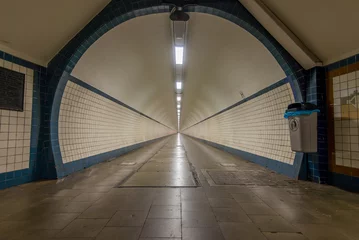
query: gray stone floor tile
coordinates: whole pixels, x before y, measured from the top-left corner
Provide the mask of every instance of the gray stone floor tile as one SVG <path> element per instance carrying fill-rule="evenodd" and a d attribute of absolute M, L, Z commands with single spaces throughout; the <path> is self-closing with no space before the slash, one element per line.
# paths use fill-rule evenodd
<path fill-rule="evenodd" d="M 179 219 L 147 219 L 141 234 L 141 238 L 181 238 L 181 220 Z"/>
<path fill-rule="evenodd" d="M 148 215 L 148 218 L 181 218 L 181 211 L 180 207 L 174 206 L 152 206 Z"/>
<path fill-rule="evenodd" d="M 244 240 L 267 240 L 266 238 L 260 231 L 253 223 L 220 223 L 220 227 L 223 234 L 225 238 L 225 240 L 239 240 L 237 239 Z"/>
<path fill-rule="evenodd" d="M 67 196 L 71 197 L 75 197 L 81 194 L 82 192 L 80 190 L 72 189 L 64 189 L 62 190 L 61 190 L 55 193 L 54 196 L 59 197 L 67 197 Z"/>
<path fill-rule="evenodd" d="M 252 222 L 251 220 L 246 214 L 243 210 L 236 208 L 237 209 L 225 208 L 213 208 L 213 211 L 218 222 Z"/>
<path fill-rule="evenodd" d="M 240 208 L 240 207 L 236 201 L 232 198 L 209 198 L 209 202 L 212 208 Z"/>
<path fill-rule="evenodd" d="M 130 226 L 132 227 L 139 226 L 137 227 L 143 226 L 148 213 L 147 211 L 143 211 L 123 210 L 119 210 L 121 211 L 117 211 L 107 224 L 106 226 L 121 227 L 126 227 Z"/>
<path fill-rule="evenodd" d="M 152 205 L 167 206 L 165 205 L 174 206 L 179 206 L 181 201 L 180 202 L 180 197 L 172 197 L 164 196 L 160 196 L 154 200 L 152 204 Z"/>
<path fill-rule="evenodd" d="M 72 201 L 85 202 L 94 202 L 101 198 L 103 195 L 103 193 L 81 193 L 81 194 L 77 196 L 73 199 L 72 200 Z"/>
<path fill-rule="evenodd" d="M 53 212 L 62 213 L 81 213 L 83 212 L 91 206 L 91 203 L 89 202 L 69 202 L 61 206 L 56 207 L 58 208 L 53 209 Z"/>
<path fill-rule="evenodd" d="M 113 206 L 109 205 L 100 204 L 98 205 L 94 205 L 90 207 L 79 216 L 79 218 L 97 218 L 110 219 L 115 214 L 117 210 L 117 206 Z"/>
<path fill-rule="evenodd" d="M 28 223 L 26 224 L 28 228 L 37 229 L 62 229 L 74 220 L 79 214 L 77 213 L 53 213 L 55 214 L 50 214 L 38 216 L 33 216 L 33 218 L 29 218 L 26 222 Z"/>
<path fill-rule="evenodd" d="M 294 224 L 294 226 L 300 230 L 303 234 L 311 240 L 349 240 L 351 239 L 347 237 L 343 234 L 336 228 L 335 227 L 330 225 L 314 224 Z"/>
<path fill-rule="evenodd" d="M 181 238 L 141 238 L 138 240 L 181 240 Z"/>
<path fill-rule="evenodd" d="M 263 203 L 239 203 L 239 204 L 244 211 L 248 214 L 269 215 L 278 215 L 276 212 L 267 205 Z"/>
<path fill-rule="evenodd" d="M 12 233 L 8 235 L 2 234 L 0 237 L 0 239 L 13 240 L 48 240 L 48 239 L 53 237 L 61 231 L 62 230 L 46 230 L 42 229 L 36 230 L 25 230 L 17 229 L 16 231 L 10 232 Z"/>
<path fill-rule="evenodd" d="M 182 230 L 183 234 L 182 240 L 224 240 L 224 238 L 221 231 L 219 227 L 213 227 L 211 228 L 185 228 Z"/>
<path fill-rule="evenodd" d="M 261 199 L 254 194 L 248 193 L 234 193 L 236 194 L 232 194 L 233 198 L 239 203 L 261 203 L 262 201 Z"/>
<path fill-rule="evenodd" d="M 277 233 L 265 232 L 263 233 L 268 240 L 310 240 L 302 234 L 300 233 L 285 233 L 279 232 Z"/>
<path fill-rule="evenodd" d="M 317 223 L 326 223 L 330 222 L 327 218 L 323 216 L 324 217 L 319 218 L 311 214 L 304 209 L 302 208 L 274 208 L 273 210 L 279 214 L 285 219 L 289 222 L 294 223 L 302 223 L 306 224 Z"/>
<path fill-rule="evenodd" d="M 191 228 L 210 227 L 217 227 L 218 225 L 215 217 L 213 213 L 211 212 L 198 212 L 200 211 L 192 212 L 188 212 L 184 211 L 186 212 L 182 212 L 182 227 L 185 228 Z"/>
<path fill-rule="evenodd" d="M 214 188 L 210 188 L 210 189 L 205 190 L 205 193 L 208 198 L 232 198 L 231 194 L 228 192 L 224 190 Z"/>
<path fill-rule="evenodd" d="M 97 236 L 101 231 L 108 221 L 108 219 L 76 219 L 63 229 L 57 236 L 57 237 L 68 238 L 85 238 L 87 237 L 92 238 Z"/>
<path fill-rule="evenodd" d="M 182 211 L 212 211 L 211 207 L 208 202 L 196 201 L 182 201 Z"/>
<path fill-rule="evenodd" d="M 249 216 L 254 223 L 262 232 L 300 232 L 300 231 L 280 216 L 262 215 L 249 215 Z"/>
<path fill-rule="evenodd" d="M 96 238 L 96 240 L 137 240 L 139 237 L 141 232 L 141 228 L 139 227 L 105 227 L 101 231 Z"/>

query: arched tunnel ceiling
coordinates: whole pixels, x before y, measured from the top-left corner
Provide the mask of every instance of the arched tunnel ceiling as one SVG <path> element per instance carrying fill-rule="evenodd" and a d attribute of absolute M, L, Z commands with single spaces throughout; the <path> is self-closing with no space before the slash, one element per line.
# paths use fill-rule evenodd
<path fill-rule="evenodd" d="M 170 127 L 176 129 L 177 124 L 174 88 L 173 63 L 171 29 L 169 17 L 169 14 L 157 14 L 136 18 L 119 25 L 104 35 L 89 48 L 82 57 L 74 69 L 72 75 L 82 80 L 151 117 Z"/>
<path fill-rule="evenodd" d="M 241 92 L 247 97 L 268 86 L 284 78 L 285 74 L 269 51 L 254 37 L 245 30 L 230 22 L 221 18 L 206 14 L 192 13 L 189 23 L 187 52 L 186 59 L 186 74 L 184 86 L 184 96 L 181 127 L 186 128 L 243 99 L 241 95 Z"/>
<path fill-rule="evenodd" d="M 169 15 L 167 13 L 146 16 L 133 19 L 118 26 L 104 35 L 87 50 L 73 70 L 72 75 L 84 81 L 153 118 L 175 129 L 177 124 L 174 85 L 173 53 Z M 284 78 L 285 74 L 268 50 L 255 38 L 243 29 L 228 21 L 214 16 L 198 13 L 191 13 L 189 24 L 186 52 L 182 119 L 181 127 L 187 127 L 217 112 L 242 99 L 241 92 L 246 97 Z"/>

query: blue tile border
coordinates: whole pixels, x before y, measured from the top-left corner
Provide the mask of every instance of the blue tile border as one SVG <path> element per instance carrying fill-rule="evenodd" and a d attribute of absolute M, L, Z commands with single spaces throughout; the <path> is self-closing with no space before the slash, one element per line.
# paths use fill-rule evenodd
<path fill-rule="evenodd" d="M 300 175 L 303 170 L 302 167 L 303 153 L 296 153 L 293 165 L 292 165 L 275 160 L 264 157 L 247 152 L 237 149 L 233 148 L 213 142 L 198 138 L 185 134 L 183 134 L 189 137 L 219 149 L 240 157 L 245 160 L 250 161 L 277 172 L 277 173 L 282 174 L 295 179 L 299 179 Z"/>
<path fill-rule="evenodd" d="M 40 85 L 40 75 L 46 73 L 46 68 L 32 63 L 7 53 L 0 51 L 0 59 L 8 61 L 33 70 L 34 71 L 33 84 L 33 94 L 32 111 L 31 128 L 29 168 L 0 174 L 0 189 L 8 188 L 9 187 L 18 185 L 32 181 L 38 178 L 37 166 L 38 150 L 38 145 L 40 126 L 40 122 L 41 112 L 39 111 L 40 107 L 39 91 Z"/>
<path fill-rule="evenodd" d="M 328 175 L 329 184 L 332 185 L 333 185 L 348 191 L 359 193 L 359 177 L 356 177 L 342 174 L 333 172 L 329 172 Z"/>
<path fill-rule="evenodd" d="M 341 67 L 345 67 L 349 65 L 354 63 L 359 62 L 359 54 L 358 54 L 351 56 L 347 58 L 343 59 L 325 66 L 326 71 L 332 71 L 341 68 Z"/>

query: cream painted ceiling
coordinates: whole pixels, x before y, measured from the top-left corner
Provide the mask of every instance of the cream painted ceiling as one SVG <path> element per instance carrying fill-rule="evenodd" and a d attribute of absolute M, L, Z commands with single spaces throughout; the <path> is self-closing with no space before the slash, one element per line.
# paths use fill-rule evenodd
<path fill-rule="evenodd" d="M 221 18 L 206 14 L 192 13 L 189 23 L 187 52 L 186 53 L 186 75 L 184 85 L 184 95 L 181 127 L 186 128 L 243 99 L 241 95 L 241 92 L 247 97 L 268 86 L 286 77 L 279 65 L 270 53 L 259 41 L 246 31 L 234 24 Z"/>
<path fill-rule="evenodd" d="M 356 29 L 359 22 L 359 13 L 358 15 L 359 4 L 359 0 L 262 0 L 277 17 L 288 26 L 290 30 L 296 34 L 300 40 L 326 64 L 343 59 L 359 52 L 359 31 Z"/>
<path fill-rule="evenodd" d="M 0 48 L 5 50 L 15 51 L 15 55 L 35 62 L 42 65 L 46 65 L 59 50 L 99 12 L 111 1 L 109 0 L 0 0 L 0 44 Z"/>
<path fill-rule="evenodd" d="M 177 129 L 177 125 L 173 73 L 173 63 L 171 29 L 169 14 L 156 14 L 133 19 L 118 26 L 107 33 L 97 41 L 87 50 L 73 70 L 72 75 L 105 92 L 115 98 L 127 104 L 145 114 L 172 128 Z"/>

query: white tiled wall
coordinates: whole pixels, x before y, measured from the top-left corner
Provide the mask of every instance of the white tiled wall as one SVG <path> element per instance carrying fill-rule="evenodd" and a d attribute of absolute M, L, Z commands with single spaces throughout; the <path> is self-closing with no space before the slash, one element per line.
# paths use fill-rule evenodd
<path fill-rule="evenodd" d="M 32 112 L 33 90 L 33 79 L 34 73 L 32 69 L 29 69 L 7 61 L 0 59 L 0 66 L 18 72 L 25 73 L 24 110 L 23 112 L 4 110 L 0 110 L 0 173 L 2 173 L 25 169 L 29 168 L 30 152 L 31 127 L 32 121 Z"/>
<path fill-rule="evenodd" d="M 59 120 L 59 139 L 61 152 L 64 164 L 66 163 L 129 146 L 138 143 L 158 138 L 173 133 L 174 131 L 158 123 L 128 109 L 75 83 L 68 81 L 64 93 L 61 104 Z"/>
<path fill-rule="evenodd" d="M 295 153 L 291 151 L 289 133 L 287 120 L 283 116 L 288 104 L 294 102 L 294 97 L 291 88 L 289 84 L 285 84 L 277 88 L 259 96 L 227 111 L 190 128 L 185 130 L 183 133 L 196 137 L 254 154 L 290 164 L 294 162 Z"/>
<path fill-rule="evenodd" d="M 359 118 L 358 114 L 359 100 L 359 71 L 341 75 L 333 78 L 333 87 L 334 109 L 334 124 L 335 146 L 335 159 L 336 165 L 355 168 L 359 168 Z"/>

